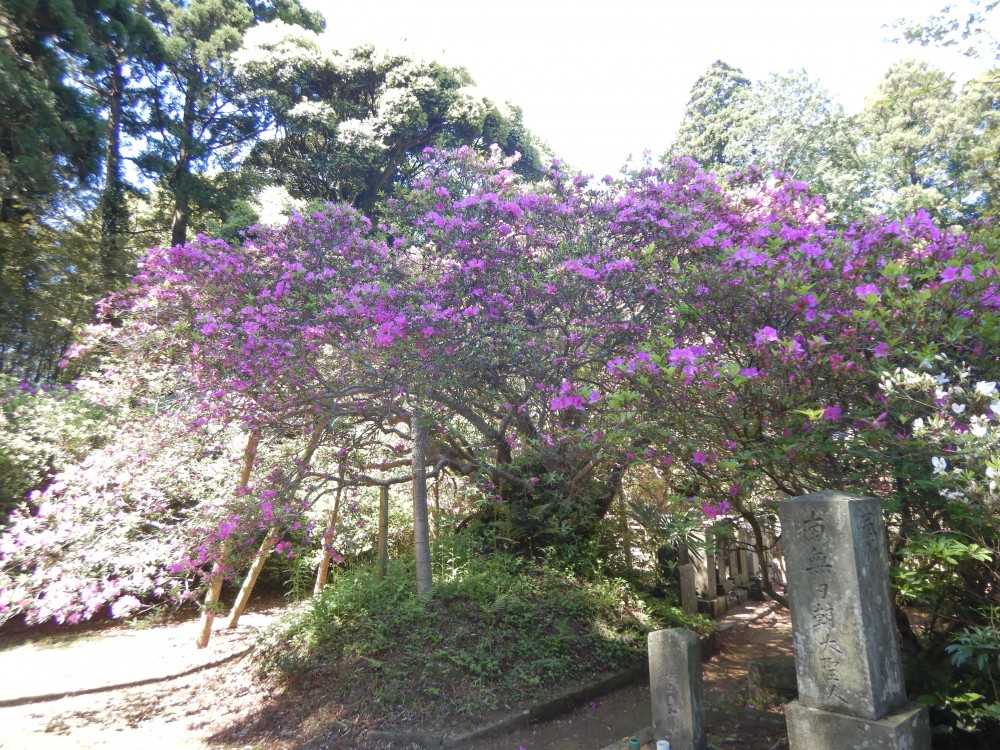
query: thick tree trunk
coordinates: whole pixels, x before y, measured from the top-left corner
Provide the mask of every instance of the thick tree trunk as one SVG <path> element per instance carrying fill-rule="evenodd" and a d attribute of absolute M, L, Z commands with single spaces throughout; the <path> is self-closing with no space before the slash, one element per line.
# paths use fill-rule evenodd
<path fill-rule="evenodd" d="M 128 210 L 125 200 L 125 191 L 121 171 L 121 135 L 124 89 L 123 65 L 116 52 L 112 50 L 110 64 L 110 84 L 107 93 L 108 115 L 106 130 L 105 183 L 100 202 L 101 228 L 99 243 L 99 259 L 102 284 L 105 291 L 112 291 L 124 285 L 126 274 L 124 252 L 124 237 L 128 228 Z"/>
<path fill-rule="evenodd" d="M 429 539 L 429 527 L 427 502 L 426 459 L 428 439 L 426 430 L 418 413 L 414 413 L 411 422 L 411 438 L 413 442 L 412 467 L 412 488 L 414 519 L 414 533 L 417 591 L 419 595 L 430 595 L 433 587 Z"/>
<path fill-rule="evenodd" d="M 224 542 L 220 555 L 219 561 L 214 565 L 204 603 L 197 643 L 198 648 L 205 648 L 209 643 L 216 610 L 218 607 L 224 575 L 224 560 L 229 546 Z M 240 476 L 237 485 L 237 491 L 245 489 L 248 485 L 260 438 L 259 430 L 252 430 L 249 435 L 244 453 Z"/>
<path fill-rule="evenodd" d="M 185 245 L 190 214 L 191 188 L 191 171 L 192 149 L 194 142 L 195 103 L 198 95 L 197 85 L 192 82 L 189 86 L 186 94 L 182 125 L 183 130 L 178 157 L 170 182 L 174 198 L 174 212 L 171 229 L 171 246 Z"/>
<path fill-rule="evenodd" d="M 787 597 L 776 592 L 771 579 L 761 526 L 756 517 L 752 512 L 745 510 L 741 506 L 740 514 L 748 523 L 752 529 L 754 540 L 754 550 L 761 573 L 762 590 L 786 609 L 789 605 Z"/>
<path fill-rule="evenodd" d="M 378 540 L 378 569 L 380 577 L 385 578 L 387 574 L 388 558 L 388 503 L 389 487 L 382 485 L 380 489 Z"/>
<path fill-rule="evenodd" d="M 178 172 L 177 186 L 175 190 L 175 206 L 171 228 L 171 245 L 174 246 L 186 244 L 187 230 L 190 208 L 190 199 L 188 182 L 190 177 L 188 165 L 179 165 L 177 170 L 185 169 Z"/>

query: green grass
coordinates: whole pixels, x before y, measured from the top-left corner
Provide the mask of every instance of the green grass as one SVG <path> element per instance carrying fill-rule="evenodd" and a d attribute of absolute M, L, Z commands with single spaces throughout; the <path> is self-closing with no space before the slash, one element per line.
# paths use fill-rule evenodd
<path fill-rule="evenodd" d="M 432 727 L 472 721 L 519 706 L 571 684 L 582 683 L 645 659 L 647 633 L 664 625 L 647 614 L 644 605 L 623 582 L 614 580 L 583 581 L 566 572 L 500 555 L 474 558 L 449 570 L 447 579 L 437 581 L 432 598 L 416 596 L 411 566 L 397 562 L 383 580 L 368 566 L 341 575 L 323 594 L 271 632 L 260 650 L 265 659 L 263 668 L 282 677 L 292 689 L 307 690 L 321 686 L 332 702 L 349 705 L 358 719 L 377 719 L 386 726 L 410 724 Z"/>

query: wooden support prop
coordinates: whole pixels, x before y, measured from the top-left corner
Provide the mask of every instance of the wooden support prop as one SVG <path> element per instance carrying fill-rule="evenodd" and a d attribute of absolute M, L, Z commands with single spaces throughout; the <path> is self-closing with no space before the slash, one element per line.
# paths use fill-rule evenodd
<path fill-rule="evenodd" d="M 314 596 L 318 595 L 326 585 L 328 581 L 331 554 L 328 547 L 325 543 L 322 547 L 322 552 L 313 592 Z M 335 493 L 334 505 L 329 516 L 326 538 L 332 540 L 338 518 L 339 512 L 339 508 L 342 492 L 342 487 L 338 487 Z"/>
<path fill-rule="evenodd" d="M 432 571 L 430 553 L 426 474 L 426 459 L 428 444 L 428 433 L 419 413 L 414 412 L 411 422 L 411 439 L 413 443 L 412 464 L 412 489 L 414 520 L 415 559 L 417 591 L 420 596 L 430 596 L 433 588 Z"/>
<path fill-rule="evenodd" d="M 387 574 L 388 556 L 388 498 L 389 490 L 388 486 L 384 485 L 380 487 L 379 517 L 378 538 L 378 571 L 380 577 L 385 578 Z"/>
<path fill-rule="evenodd" d="M 205 648 L 209 642 L 216 611 L 219 606 L 219 602 L 224 575 L 224 560 L 228 552 L 229 545 L 224 541 L 220 554 L 220 559 L 216 562 L 210 575 L 209 584 L 204 603 L 197 642 L 197 649 Z M 237 493 L 248 486 L 260 438 L 260 430 L 252 430 L 248 436 L 237 486 Z"/>
<path fill-rule="evenodd" d="M 268 532 L 241 587 L 239 594 L 231 612 L 227 627 L 231 629 L 236 627 L 241 616 L 248 602 L 254 586 L 268 556 L 278 540 L 278 530 L 272 527 Z M 300 462 L 300 467 L 307 467 L 327 430 L 324 418 L 316 421 L 309 441 Z M 285 491 L 288 497 L 293 496 L 302 480 L 301 470 Z"/>
<path fill-rule="evenodd" d="M 262 570 L 268 556 L 278 540 L 278 530 L 272 527 L 268 532 L 258 551 L 253 563 L 245 578 L 232 609 L 227 625 L 228 630 L 237 627 L 238 622 L 244 611 L 257 579 Z"/>

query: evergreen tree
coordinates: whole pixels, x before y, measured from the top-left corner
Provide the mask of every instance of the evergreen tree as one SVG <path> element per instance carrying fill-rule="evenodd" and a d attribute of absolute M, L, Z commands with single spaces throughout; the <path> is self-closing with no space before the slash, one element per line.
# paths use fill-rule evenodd
<path fill-rule="evenodd" d="M 258 91 L 244 89 L 236 79 L 231 55 L 241 46 L 244 33 L 258 22 L 281 18 L 309 24 L 315 31 L 323 28 L 319 15 L 305 11 L 296 0 L 277 0 L 273 2 L 242 2 L 238 0 L 150 0 L 150 15 L 162 38 L 164 54 L 162 66 L 147 63 L 143 72 L 150 83 L 148 104 L 146 108 L 147 147 L 137 162 L 146 175 L 162 181 L 172 195 L 171 244 L 184 244 L 193 210 L 206 205 L 224 211 L 227 207 L 204 176 L 211 170 L 233 170 L 245 151 L 267 128 L 262 99 Z"/>
<path fill-rule="evenodd" d="M 83 0 L 3 0 L 0 4 L 0 108 L 5 114 L 0 120 L 0 222 L 23 221 L 38 213 L 59 193 L 69 185 L 92 180 L 98 171 L 100 130 L 97 103 L 90 93 L 72 84 L 72 72 L 92 47 L 85 20 L 89 7 Z M 4 251 L 0 248 L 0 266 L 2 270 Z"/>
<path fill-rule="evenodd" d="M 163 51 L 156 31 L 148 19 L 138 11 L 131 0 L 98 0 L 91 4 L 91 14 L 87 20 L 93 47 L 88 64 L 82 72 L 80 85 L 90 89 L 101 103 L 104 117 L 104 142 L 103 181 L 98 209 L 100 216 L 99 264 L 102 283 L 106 292 L 121 287 L 129 275 L 131 264 L 127 251 L 130 223 L 127 195 L 129 188 L 124 177 L 122 163 L 122 137 L 130 133 L 142 138 L 133 121 L 138 85 L 135 76 L 145 63 L 155 65 L 162 59 Z"/>
<path fill-rule="evenodd" d="M 860 215 L 864 210 L 864 194 L 862 188 L 862 164 L 858 153 L 859 139 L 856 123 L 818 82 L 810 79 L 804 71 L 774 74 L 762 81 L 755 82 L 745 101 L 745 108 L 730 132 L 725 151 L 726 163 L 741 169 L 754 164 L 766 170 L 777 170 L 807 184 L 825 198 L 829 206 L 846 217 Z"/>
<path fill-rule="evenodd" d="M 678 134 L 668 152 L 669 156 L 688 156 L 699 162 L 707 169 L 731 167 L 726 151 L 731 138 L 731 132 L 745 114 L 745 105 L 751 89 L 751 83 L 739 69 L 717 59 L 694 84 Z"/>
<path fill-rule="evenodd" d="M 959 221 L 963 216 L 961 184 L 958 175 L 956 156 L 968 126 L 968 120 L 959 109 L 954 82 L 949 75 L 922 62 L 906 60 L 891 67 L 867 102 L 859 120 L 866 159 L 867 179 L 873 210 L 898 217 L 921 208 L 948 222 Z"/>

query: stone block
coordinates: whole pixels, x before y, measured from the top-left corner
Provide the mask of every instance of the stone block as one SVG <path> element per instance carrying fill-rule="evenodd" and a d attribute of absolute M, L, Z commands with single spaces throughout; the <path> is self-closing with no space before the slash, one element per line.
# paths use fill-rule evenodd
<path fill-rule="evenodd" d="M 698 602 L 698 611 L 714 619 L 718 619 L 724 615 L 726 611 L 726 602 L 724 597 L 717 597 L 709 599 L 700 599 Z"/>
<path fill-rule="evenodd" d="M 779 507 L 787 572 L 799 698 L 803 705 L 872 720 L 879 719 L 902 705 L 906 701 L 889 578 L 887 543 L 879 500 L 830 491 L 783 501 Z"/>
<path fill-rule="evenodd" d="M 850 716 L 804 705 L 797 700 L 785 705 L 785 714 L 790 748 L 802 748 L 810 750 L 931 750 L 929 721 L 927 707 L 920 704 L 908 703 L 879 720 L 874 720 Z"/>
<path fill-rule="evenodd" d="M 751 689 L 766 691 L 785 700 L 794 700 L 798 694 L 794 656 L 775 656 L 751 659 L 748 664 L 748 684 Z"/>
<path fill-rule="evenodd" d="M 652 717 L 655 738 L 669 740 L 672 750 L 707 750 L 707 738 L 704 725 L 704 704 L 701 662 L 701 644 L 697 635 L 685 629 L 669 629 L 650 632 L 648 639 Z"/>

